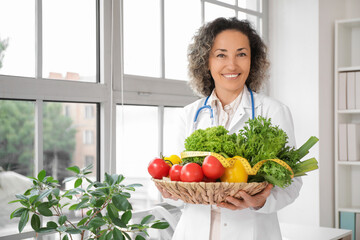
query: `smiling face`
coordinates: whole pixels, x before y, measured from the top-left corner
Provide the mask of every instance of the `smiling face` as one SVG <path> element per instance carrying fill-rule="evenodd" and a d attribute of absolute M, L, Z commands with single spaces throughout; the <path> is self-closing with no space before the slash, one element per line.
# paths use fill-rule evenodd
<path fill-rule="evenodd" d="M 245 82 L 248 77 L 250 71 L 251 57 L 251 50 L 248 37 L 242 33 L 236 30 L 224 30 L 215 37 L 214 42 L 209 55 L 209 69 L 214 80 L 215 84 L 216 93 L 220 100 L 225 102 L 225 105 L 234 100 L 243 89 Z"/>

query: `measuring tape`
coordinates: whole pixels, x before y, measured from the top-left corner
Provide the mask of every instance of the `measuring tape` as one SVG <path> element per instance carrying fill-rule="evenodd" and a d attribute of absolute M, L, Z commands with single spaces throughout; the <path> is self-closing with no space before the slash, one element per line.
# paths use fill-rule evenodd
<path fill-rule="evenodd" d="M 252 168 L 248 161 L 248 160 L 242 157 L 238 156 L 236 156 L 232 158 L 226 158 L 221 155 L 217 153 L 210 152 L 196 151 L 188 151 L 186 152 L 182 152 L 181 154 L 181 158 L 195 157 L 206 156 L 213 156 L 217 158 L 225 168 L 232 167 L 236 160 L 240 161 L 244 167 L 248 175 L 256 175 L 258 171 L 263 164 L 268 161 L 272 161 L 277 163 L 289 170 L 291 173 L 291 178 L 293 178 L 294 174 L 290 166 L 285 162 L 279 159 L 270 159 L 262 160 L 254 165 Z"/>

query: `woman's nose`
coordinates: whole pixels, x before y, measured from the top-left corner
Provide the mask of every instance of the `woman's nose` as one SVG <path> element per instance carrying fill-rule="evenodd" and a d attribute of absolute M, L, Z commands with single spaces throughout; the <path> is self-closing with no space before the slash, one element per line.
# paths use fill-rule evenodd
<path fill-rule="evenodd" d="M 229 57 L 227 63 L 227 67 L 230 69 L 236 69 L 237 65 L 236 58 L 234 57 Z"/>

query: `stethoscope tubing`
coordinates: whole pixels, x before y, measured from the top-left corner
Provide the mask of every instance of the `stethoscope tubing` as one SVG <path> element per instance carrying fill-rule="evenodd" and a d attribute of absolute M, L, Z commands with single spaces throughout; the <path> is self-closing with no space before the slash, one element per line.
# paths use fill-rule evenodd
<path fill-rule="evenodd" d="M 213 124 L 214 115 L 213 117 L 213 110 L 210 105 L 207 104 L 210 96 L 207 96 L 205 100 L 204 105 L 199 108 L 196 112 L 194 119 L 193 126 L 194 124 L 194 131 L 196 128 L 196 123 L 198 119 L 199 115 L 203 109 L 209 109 L 210 111 L 210 118 L 212 121 Z M 252 89 L 251 91 L 250 87 L 247 87 L 250 93 L 251 98 L 252 114 L 252 119 L 256 118 L 255 117 L 254 99 Z"/>

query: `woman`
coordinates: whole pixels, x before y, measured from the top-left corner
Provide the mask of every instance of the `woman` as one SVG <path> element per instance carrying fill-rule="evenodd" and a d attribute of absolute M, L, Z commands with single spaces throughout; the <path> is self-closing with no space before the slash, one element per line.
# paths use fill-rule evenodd
<path fill-rule="evenodd" d="M 202 110 L 199 114 L 194 129 L 194 118 L 199 108 L 205 105 L 205 97 L 185 107 L 180 129 L 182 133 L 179 144 L 183 148 L 185 138 L 189 136 L 195 129 L 203 129 L 216 125 L 222 125 L 232 133 L 236 133 L 243 128 L 246 121 L 251 118 L 254 110 L 255 117 L 260 115 L 267 118 L 271 118 L 272 124 L 277 125 L 287 133 L 289 138 L 289 145 L 295 146 L 292 118 L 288 107 L 281 103 L 262 94 L 257 93 L 264 81 L 268 64 L 266 53 L 266 47 L 248 21 L 240 21 L 235 18 L 228 19 L 220 18 L 201 27 L 194 37 L 194 41 L 189 47 L 189 59 L 190 85 L 194 91 L 204 96 L 209 96 L 207 103 L 213 109 L 214 121 L 210 117 L 210 111 Z M 222 203 L 215 206 L 192 204 L 186 204 L 172 239 L 181 240 L 236 239 L 277 240 L 282 239 L 276 212 L 294 201 L 299 194 L 302 183 L 301 178 L 295 178 L 292 184 L 284 189 L 270 185 L 257 195 L 251 196 L 242 191 L 241 200 L 229 196 L 226 203 Z M 160 189 L 164 198 L 173 198 L 164 189 Z M 253 102 L 251 98 L 251 91 L 253 91 Z"/>

